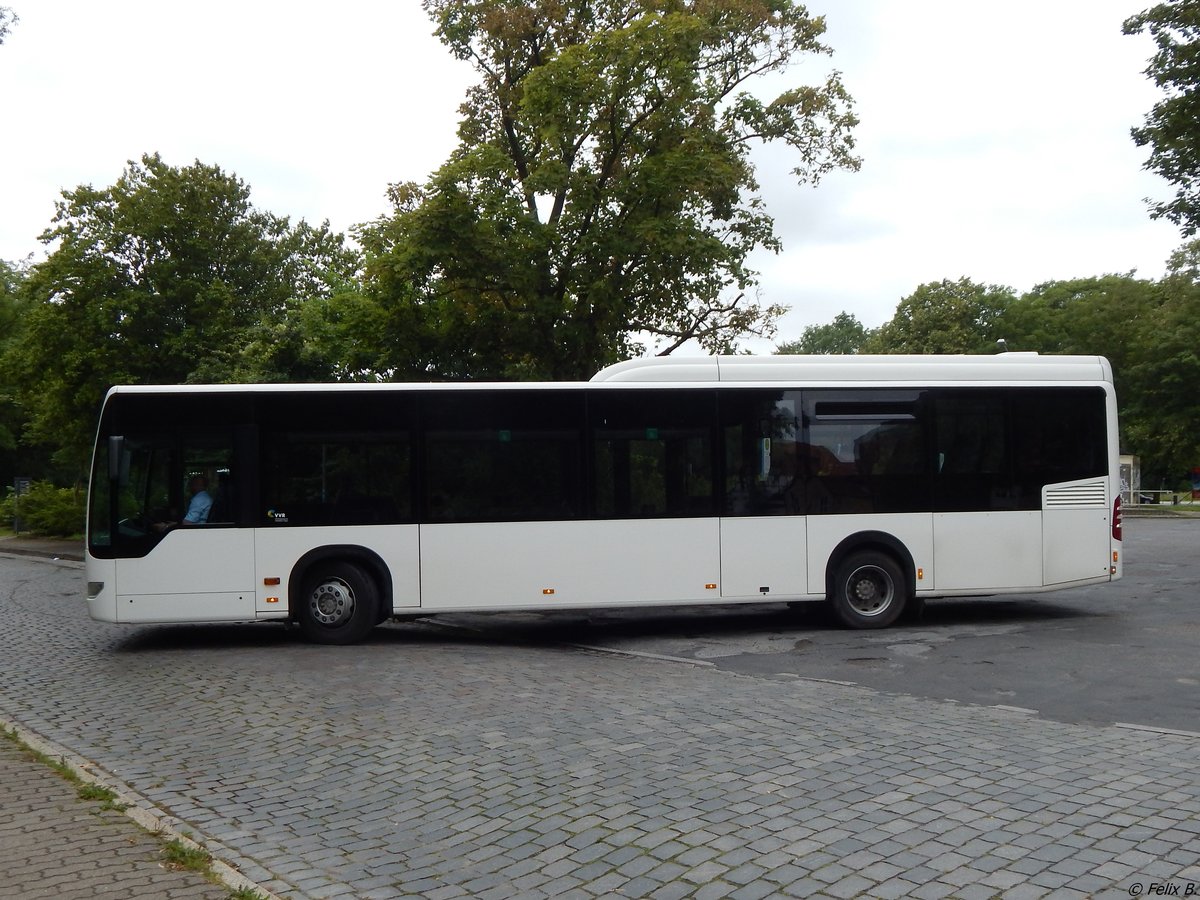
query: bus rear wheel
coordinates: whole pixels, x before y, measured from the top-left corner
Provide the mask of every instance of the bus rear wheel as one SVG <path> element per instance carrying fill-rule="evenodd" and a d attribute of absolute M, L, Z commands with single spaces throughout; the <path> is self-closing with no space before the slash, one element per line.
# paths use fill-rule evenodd
<path fill-rule="evenodd" d="M 341 562 L 318 565 L 305 577 L 297 611 L 297 617 L 302 632 L 307 639 L 315 643 L 340 645 L 356 643 L 364 639 L 377 621 L 379 594 L 376 582 L 362 569 L 353 563 Z"/>
<path fill-rule="evenodd" d="M 830 600 L 834 613 L 843 624 L 856 629 L 884 628 L 894 623 L 905 607 L 907 598 L 903 571 L 892 557 L 882 552 L 862 551 L 847 556 L 838 566 L 835 572 Z"/>

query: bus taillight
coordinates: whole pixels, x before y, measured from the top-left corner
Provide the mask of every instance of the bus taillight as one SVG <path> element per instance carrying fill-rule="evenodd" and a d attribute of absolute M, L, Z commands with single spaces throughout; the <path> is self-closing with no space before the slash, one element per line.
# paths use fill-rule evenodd
<path fill-rule="evenodd" d="M 1122 521 L 1121 498 L 1119 494 L 1114 501 L 1112 521 L 1112 539 L 1118 541 L 1122 541 Z"/>

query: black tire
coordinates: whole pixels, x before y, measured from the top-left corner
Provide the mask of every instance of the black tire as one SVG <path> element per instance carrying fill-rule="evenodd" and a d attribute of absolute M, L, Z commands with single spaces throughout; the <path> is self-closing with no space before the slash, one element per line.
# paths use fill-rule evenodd
<path fill-rule="evenodd" d="M 893 557 L 885 553 L 873 551 L 860 551 L 850 555 L 841 561 L 834 573 L 830 603 L 837 618 L 846 626 L 858 629 L 884 628 L 894 623 L 904 610 L 908 593 L 903 570 Z"/>
<path fill-rule="evenodd" d="M 318 564 L 306 575 L 296 609 L 296 616 L 303 634 L 311 642 L 323 644 L 342 645 L 360 642 L 368 635 L 378 620 L 379 590 L 375 580 L 358 565 L 347 562 Z"/>

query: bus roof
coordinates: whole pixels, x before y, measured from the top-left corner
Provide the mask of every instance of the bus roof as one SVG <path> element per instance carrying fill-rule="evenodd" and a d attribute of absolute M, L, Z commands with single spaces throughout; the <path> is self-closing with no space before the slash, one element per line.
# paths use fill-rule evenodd
<path fill-rule="evenodd" d="M 124 385 L 111 387 L 108 394 L 271 393 L 302 391 L 347 391 L 511 389 L 557 389 L 595 385 L 680 384 L 780 384 L 813 385 L 895 384 L 1012 383 L 1112 382 L 1111 366 L 1104 357 L 1039 355 L 1035 353 L 1004 353 L 993 355 L 789 355 L 763 356 L 660 357 L 629 360 L 603 368 L 588 382 L 400 382 L 276 383 L 254 384 Z"/>
<path fill-rule="evenodd" d="M 760 356 L 666 357 L 635 359 L 608 366 L 593 377 L 592 382 L 813 382 L 906 382 L 911 383 L 973 381 L 1063 381 L 1112 382 L 1111 366 L 1103 356 L 1063 356 L 1008 352 L 992 355 L 784 355 Z"/>

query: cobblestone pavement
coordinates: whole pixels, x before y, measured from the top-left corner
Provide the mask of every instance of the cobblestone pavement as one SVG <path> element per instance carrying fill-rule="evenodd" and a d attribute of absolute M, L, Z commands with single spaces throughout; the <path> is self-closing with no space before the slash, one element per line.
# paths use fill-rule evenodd
<path fill-rule="evenodd" d="M 1157 885 L 1200 894 L 1200 739 L 1193 735 L 1055 723 L 1010 710 L 920 699 L 814 680 L 739 675 L 714 668 L 449 633 L 428 625 L 387 626 L 368 645 L 352 648 L 311 647 L 278 626 L 120 628 L 90 622 L 84 613 L 78 567 L 0 558 L 0 713 L 94 761 L 254 880 L 284 897 L 736 897 L 1073 897 L 1153 893 Z"/>

